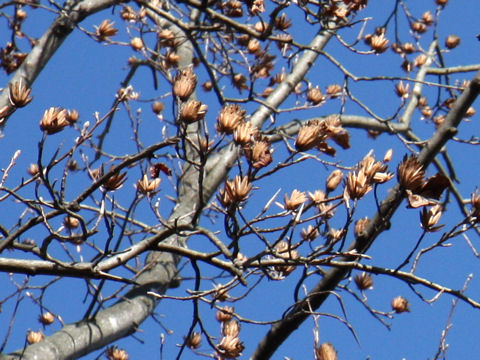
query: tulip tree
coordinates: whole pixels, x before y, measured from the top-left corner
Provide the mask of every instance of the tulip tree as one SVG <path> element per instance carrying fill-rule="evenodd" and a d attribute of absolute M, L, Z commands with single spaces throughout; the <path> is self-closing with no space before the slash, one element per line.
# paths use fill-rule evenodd
<path fill-rule="evenodd" d="M 477 317 L 480 301 L 475 294 L 480 210 L 480 198 L 472 172 L 476 162 L 475 100 L 480 90 L 480 67 L 471 57 L 478 42 L 467 22 L 468 12 L 454 1 L 293 0 L 153 1 L 85 0 L 60 1 L 14 0 L 0 3 L 1 128 L 0 245 L 2 340 L 0 359 L 153 358 L 201 358 L 230 359 L 309 358 L 322 359 L 382 357 L 380 341 L 399 342 L 396 330 L 407 328 L 399 343 L 423 342 L 422 348 L 385 348 L 397 357 L 461 358 L 470 335 L 454 318 L 460 308 L 465 319 Z M 450 337 L 452 327 L 464 335 Z"/>

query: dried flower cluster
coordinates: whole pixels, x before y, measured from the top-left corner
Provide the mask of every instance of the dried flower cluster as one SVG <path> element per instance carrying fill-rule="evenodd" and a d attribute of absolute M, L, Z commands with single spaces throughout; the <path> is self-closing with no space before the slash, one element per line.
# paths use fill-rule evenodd
<path fill-rule="evenodd" d="M 289 197 L 286 193 L 284 199 L 284 208 L 289 211 L 293 211 L 295 210 L 307 200 L 305 192 L 301 192 L 296 189 L 294 189 Z"/>
<path fill-rule="evenodd" d="M 365 272 L 360 273 L 362 274 L 357 274 L 354 278 L 355 283 L 359 290 L 363 291 L 368 289 L 372 289 L 373 284 L 373 280 L 371 275 Z"/>
<path fill-rule="evenodd" d="M 193 349 L 197 349 L 201 346 L 201 342 L 202 336 L 201 338 L 201 333 L 196 332 L 192 332 L 186 339 L 185 337 L 185 344 L 188 348 Z"/>
<path fill-rule="evenodd" d="M 108 19 L 106 19 L 102 21 L 102 23 L 98 26 L 94 26 L 95 28 L 95 34 L 97 41 L 101 42 L 104 41 L 110 40 L 110 36 L 111 37 L 116 35 L 118 31 L 117 30 L 114 26 L 114 22 L 112 22 Z"/>
<path fill-rule="evenodd" d="M 180 113 L 180 121 L 185 122 L 183 123 L 190 124 L 196 122 L 204 118 L 208 108 L 208 106 L 200 101 L 196 100 L 189 100 L 183 104 Z"/>
<path fill-rule="evenodd" d="M 110 347 L 109 346 L 105 352 L 106 357 L 107 355 L 108 360 L 128 360 L 129 356 L 127 352 L 123 349 L 119 349 L 118 347 L 114 346 Z"/>
<path fill-rule="evenodd" d="M 138 180 L 137 184 L 135 186 L 138 191 L 143 194 L 149 194 L 154 193 L 157 189 L 161 182 L 161 178 L 158 177 L 151 180 L 150 180 L 146 174 L 144 175 L 143 175 L 142 179 Z"/>
<path fill-rule="evenodd" d="M 325 342 L 315 348 L 315 360 L 336 360 L 338 359 L 336 350 L 335 349 L 331 343 Z"/>
<path fill-rule="evenodd" d="M 242 177 L 238 175 L 234 178 L 236 179 L 226 181 L 224 189 L 220 189 L 220 201 L 224 207 L 229 207 L 233 205 L 237 205 L 242 202 L 246 201 L 252 186 L 247 176 Z"/>
<path fill-rule="evenodd" d="M 12 105 L 18 108 L 24 107 L 25 106 L 32 101 L 32 97 L 30 96 L 31 92 L 31 88 L 30 88 L 22 81 L 18 81 L 12 84 L 9 84 L 9 98 Z"/>
<path fill-rule="evenodd" d="M 246 111 L 242 109 L 239 105 L 235 104 L 231 104 L 223 107 L 220 112 L 217 119 L 217 131 L 221 133 L 228 134 L 232 134 L 235 130 L 244 120 L 246 115 Z"/>
<path fill-rule="evenodd" d="M 45 111 L 43 116 L 40 122 L 40 127 L 46 134 L 51 135 L 59 132 L 68 126 L 72 125 L 78 118 L 78 113 L 74 112 L 72 116 L 64 109 L 52 107 Z"/>
<path fill-rule="evenodd" d="M 174 79 L 173 86 L 173 92 L 174 96 L 178 97 L 182 102 L 188 99 L 196 88 L 197 81 L 197 77 L 194 73 L 192 67 L 187 67 L 189 68 L 179 70 Z"/>
<path fill-rule="evenodd" d="M 321 151 L 331 155 L 335 155 L 335 150 L 326 144 L 326 140 L 330 138 L 336 143 L 344 149 L 350 148 L 349 141 L 349 133 L 341 126 L 341 122 L 339 116 L 332 115 L 322 120 L 312 120 L 310 121 L 299 129 L 295 143 L 295 146 L 298 151 L 306 151 L 315 147 Z"/>
<path fill-rule="evenodd" d="M 297 250 L 291 248 L 291 245 L 286 241 L 282 240 L 275 245 L 275 250 L 277 256 L 283 259 L 289 260 L 293 260 L 297 259 L 299 255 Z M 273 268 L 283 276 L 287 276 L 295 270 L 296 265 L 278 265 Z"/>
<path fill-rule="evenodd" d="M 392 309 L 393 311 L 397 313 L 409 312 L 410 311 L 409 307 L 409 303 L 408 300 L 401 296 L 396 296 L 392 301 L 392 305 L 391 303 Z"/>
<path fill-rule="evenodd" d="M 389 180 L 394 176 L 386 170 L 388 166 L 379 161 L 376 161 L 374 157 L 369 154 L 367 154 L 357 166 L 357 169 L 347 175 L 344 193 L 345 200 L 351 199 L 356 200 L 361 198 L 367 194 L 372 188 L 373 184 L 378 183 L 383 183 Z"/>
<path fill-rule="evenodd" d="M 31 330 L 27 332 L 27 335 L 26 340 L 28 344 L 32 344 L 37 343 L 43 340 L 45 336 L 44 335 L 42 331 L 33 331 Z"/>

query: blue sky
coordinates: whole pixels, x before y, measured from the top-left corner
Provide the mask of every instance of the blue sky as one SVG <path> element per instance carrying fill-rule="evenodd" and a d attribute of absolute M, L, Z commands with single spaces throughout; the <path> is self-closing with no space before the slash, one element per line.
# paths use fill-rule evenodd
<path fill-rule="evenodd" d="M 25 169 L 37 158 L 37 145 L 42 136 L 38 124 L 45 109 L 53 105 L 80 111 L 80 122 L 92 121 L 94 112 L 105 113 L 112 104 L 115 94 L 128 71 L 126 60 L 133 54 L 129 47 L 111 46 L 96 43 L 78 30 L 72 33 L 42 72 L 33 86 L 33 102 L 10 118 L 0 141 L 0 167 L 5 168 L 14 152 L 21 148 L 22 153 L 9 178 L 10 186 L 26 174 Z M 340 359 L 431 359 L 435 353 L 452 304 L 453 297 L 443 295 L 432 304 L 423 303 L 402 281 L 382 276 L 374 276 L 374 290 L 367 291 L 369 305 L 386 312 L 390 311 L 390 300 L 397 295 L 406 296 L 411 303 L 411 312 L 394 316 L 389 331 L 376 320 L 350 295 L 343 291 L 338 292 L 344 302 L 347 317 L 358 335 L 359 345 L 345 325 L 327 316 L 319 316 L 320 342 L 331 341 L 338 351 Z M 137 335 L 140 341 L 129 338 L 114 343 L 129 352 L 131 359 L 161 357 L 160 337 L 165 334 L 164 359 L 174 358 L 179 351 L 174 345 L 180 343 L 191 322 L 192 306 L 189 302 L 163 300 L 156 311 L 163 327 L 151 319 L 143 323 Z M 438 33 L 440 42 L 449 34 L 454 33 L 462 37 L 461 46 L 444 56 L 447 66 L 476 64 L 480 44 L 475 37 L 479 6 L 473 2 L 451 1 L 441 14 Z M 425 256 L 419 267 L 418 275 L 459 290 L 470 273 L 475 273 L 478 261 L 460 235 L 451 241 L 452 246 Z M 391 229 L 380 236 L 369 252 L 372 265 L 394 267 L 405 258 L 421 234 L 417 210 L 407 210 L 404 202 L 393 219 Z M 310 192 L 322 187 L 330 171 L 313 162 L 304 162 L 292 171 L 288 169 L 260 182 L 244 212 L 251 216 L 257 213 L 280 187 L 280 197 L 296 188 Z M 293 290 L 300 277 L 302 271 L 298 269 L 282 282 L 265 281 L 244 300 L 234 304 L 235 309 L 242 317 L 264 321 L 277 320 L 293 301 Z M 469 358 L 480 351 L 477 339 L 478 311 L 460 301 L 454 314 L 447 341 L 450 345 L 447 355 L 455 359 Z M 169 85 L 159 77 L 159 89 L 153 89 L 150 71 L 142 68 L 132 82 L 134 89 L 140 92 L 140 101 L 130 103 L 134 112 L 141 108 L 141 139 L 147 145 L 159 140 L 164 124 L 151 113 L 149 100 L 169 92 Z M 379 56 L 352 55 L 333 40 L 326 48 L 355 75 L 405 76 L 400 69 L 400 59 L 389 51 Z M 79 320 L 87 307 L 82 303 L 85 293 L 84 281 L 65 279 L 52 286 L 46 294 L 45 303 L 67 323 Z M 338 150 L 338 157 L 344 166 L 354 166 L 372 147 L 380 160 L 389 147 L 395 150 L 391 171 L 408 150 L 393 136 L 382 135 L 372 142 L 363 130 L 351 130 L 351 150 Z M 351 90 L 379 114 L 386 117 L 400 104 L 393 91 L 395 83 L 391 81 L 351 83 Z M 479 162 L 474 146 L 449 144 L 448 149 L 456 168 L 462 194 L 468 198 L 477 184 L 476 172 Z M 309 319 L 280 348 L 272 359 L 301 359 L 312 358 L 313 322 Z M 25 330 L 41 328 L 37 319 L 39 309 L 27 299 L 21 304 L 6 351 L 23 347 Z M 126 112 L 118 112 L 112 136 L 106 145 L 110 152 L 120 156 L 134 150 Z M 323 89 L 331 83 L 342 83 L 343 77 L 327 60 L 321 59 L 318 66 L 307 75 L 309 81 Z M 360 18 L 371 18 L 366 27 L 367 34 L 383 22 L 396 1 L 372 0 L 366 10 L 359 13 Z M 278 116 L 276 121 L 281 125 L 294 118 L 304 119 L 340 111 L 340 101 L 333 101 L 319 108 Z M 42 10 L 30 11 L 24 29 L 35 37 L 41 35 L 53 17 Z M 269 327 L 243 324 L 241 337 L 247 347 L 242 358 L 247 358 Z M 62 141 L 65 150 L 74 143 L 75 131 L 68 129 L 47 139 L 46 153 L 51 155 Z M 116 9 L 114 16 L 110 9 L 87 19 L 81 26 L 90 31 L 105 18 L 113 19 L 120 30 L 123 26 Z M 219 106 L 213 95 L 200 90 L 197 97 L 209 105 L 208 124 L 212 132 Z M 22 208 L 11 201 L 0 204 L 3 221 L 11 226 L 18 218 Z M 308 43 L 312 34 L 302 28 L 303 17 L 292 11 L 293 21 L 292 33 L 300 43 Z M 132 200 L 132 186 L 140 175 L 140 171 L 129 173 L 124 189 L 114 196 L 126 205 Z M 166 217 L 172 205 L 165 195 L 173 194 L 173 187 L 164 176 L 162 190 L 159 194 L 162 214 Z M 214 319 L 215 312 L 204 304 L 199 308 L 210 332 L 219 335 L 220 327 Z M 447 229 L 462 219 L 452 201 L 441 221 Z M 426 10 L 434 11 L 433 0 L 424 2 L 406 1 L 413 15 L 420 16 Z M 465 138 L 479 134 L 476 116 L 471 121 L 463 123 L 458 136 Z M 341 303 L 332 295 L 319 312 L 342 315 Z M 372 216 L 376 207 L 370 193 L 354 217 Z M 417 134 L 424 138 L 431 137 L 433 126 L 421 124 L 418 113 L 413 119 Z M 85 174 L 71 179 L 71 197 L 89 181 Z M 167 295 L 185 296 L 185 291 L 192 288 L 194 282 L 186 280 L 178 289 L 172 289 Z M 2 307 L 2 323 L 8 323 L 14 302 L 8 301 Z M 12 283 L 4 273 L 0 300 L 13 290 Z M 466 293 L 474 298 L 480 289 L 478 279 L 474 276 Z M 223 218 L 212 224 L 206 217 L 201 223 L 215 231 L 222 231 Z M 274 144 L 274 161 L 280 161 L 287 156 L 280 144 Z M 138 212 L 140 217 L 151 221 L 152 217 L 145 202 Z M 194 238 L 189 245 L 194 249 L 203 249 L 206 241 Z M 431 244 L 439 238 L 441 232 L 427 235 L 422 244 Z M 422 37 L 421 44 L 426 49 L 432 37 L 431 31 Z M 51 278 L 39 276 L 31 279 L 32 284 L 43 284 Z M 436 295 L 432 291 L 417 287 L 420 293 L 428 299 Z M 379 186 L 378 195 L 383 198 L 392 184 Z M 347 114 L 358 113 L 359 107 L 348 103 L 346 109 Z M 437 90 L 427 86 L 424 91 L 434 100 Z M 245 240 L 245 252 L 252 252 L 257 246 Z M 310 290 L 318 279 L 314 276 L 304 283 Z M 193 276 L 192 267 L 186 263 L 184 277 Z M 60 328 L 58 322 L 44 331 L 49 334 Z M 205 266 L 205 274 L 213 276 L 219 272 Z M 10 78 L 2 72 L 0 82 L 5 85 Z M 189 359 L 195 356 L 186 349 L 182 358 Z M 401 37 L 407 41 L 409 37 L 408 31 L 402 30 Z M 206 280 L 201 283 L 204 289 L 211 287 L 211 282 Z M 393 39 L 393 27 L 389 27 L 386 36 Z M 246 290 L 239 287 L 233 293 L 238 296 Z M 479 236 L 468 233 L 475 245 Z M 165 117 L 171 116 L 171 108 L 166 106 Z M 121 31 L 117 39 L 126 39 L 125 31 Z M 352 32 L 344 31 L 346 39 L 351 40 Z M 0 33 L 2 47 L 7 39 Z M 23 277 L 15 274 L 14 279 L 21 282 Z M 94 359 L 98 351 L 84 358 Z M 474 73 L 468 73 L 462 77 L 469 79 Z M 5 334 L 6 329 L 0 329 L 0 337 Z M 405 26 L 400 16 L 400 29 Z M 368 49 L 363 44 L 358 46 L 362 50 Z M 255 105 L 246 105 L 250 112 Z M 340 215 L 337 226 L 343 223 Z M 211 351 L 204 345 L 205 352 Z"/>

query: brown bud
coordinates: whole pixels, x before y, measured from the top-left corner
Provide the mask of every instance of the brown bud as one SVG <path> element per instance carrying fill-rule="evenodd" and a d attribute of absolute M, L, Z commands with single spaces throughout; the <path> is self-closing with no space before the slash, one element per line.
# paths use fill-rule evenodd
<path fill-rule="evenodd" d="M 28 168 L 27 171 L 29 175 L 34 176 L 38 174 L 39 170 L 39 166 L 37 164 L 31 163 Z"/>
<path fill-rule="evenodd" d="M 409 93 L 409 89 L 410 85 L 408 84 L 405 85 L 402 80 L 400 82 L 396 84 L 395 89 L 396 94 L 400 97 L 403 98 L 408 98 Z"/>
<path fill-rule="evenodd" d="M 329 192 L 334 191 L 343 179 L 343 173 L 341 170 L 337 169 L 333 171 L 332 172 L 327 179 L 326 184 L 326 188 L 328 193 Z"/>
<path fill-rule="evenodd" d="M 253 126 L 252 126 L 250 122 L 242 122 L 234 131 L 234 139 L 235 143 L 242 146 L 246 146 L 251 143 L 254 137 L 257 132 L 257 129 Z"/>
<path fill-rule="evenodd" d="M 226 287 L 221 285 L 222 284 L 216 284 L 214 287 L 215 290 L 213 294 L 212 295 L 215 300 L 221 302 L 226 301 L 229 297 L 229 295 Z"/>
<path fill-rule="evenodd" d="M 310 89 L 309 90 L 307 94 L 307 100 L 309 101 L 315 105 L 317 105 L 325 101 L 325 95 L 323 95 L 318 87 L 318 86 Z"/>
<path fill-rule="evenodd" d="M 80 224 L 80 220 L 72 216 L 66 216 L 64 219 L 63 224 L 65 228 L 69 229 L 73 229 L 77 228 Z"/>
<path fill-rule="evenodd" d="M 284 31 L 290 27 L 292 22 L 289 18 L 288 20 L 286 13 L 284 13 L 280 16 L 275 18 L 275 20 L 274 24 L 275 28 L 279 30 Z"/>
<path fill-rule="evenodd" d="M 222 322 L 226 322 L 232 319 L 232 316 L 234 312 L 234 308 L 232 307 L 226 306 L 222 308 L 221 308 L 217 311 L 216 316 L 217 321 Z"/>
<path fill-rule="evenodd" d="M 470 117 L 474 116 L 476 112 L 474 108 L 473 107 L 469 107 L 466 112 L 465 115 L 465 117 Z"/>
<path fill-rule="evenodd" d="M 316 347 L 315 352 L 315 360 L 337 360 L 337 353 L 335 349 L 331 343 L 326 342 L 322 344 L 318 347 Z"/>
<path fill-rule="evenodd" d="M 429 106 L 424 106 L 426 107 L 422 107 L 420 111 L 421 111 L 423 117 L 428 118 L 432 117 L 433 111 Z"/>
<path fill-rule="evenodd" d="M 156 114 L 158 115 L 159 114 L 163 111 L 164 107 L 164 104 L 162 102 L 156 101 L 152 103 L 152 111 Z"/>
<path fill-rule="evenodd" d="M 204 91 L 208 92 L 212 90 L 213 86 L 212 82 L 211 81 L 207 81 L 203 83 L 202 82 L 202 87 Z"/>
<path fill-rule="evenodd" d="M 405 298 L 401 296 L 397 296 L 392 300 L 392 304 L 391 304 L 393 311 L 395 311 L 397 313 L 409 312 L 410 311 L 409 306 L 409 302 Z"/>
<path fill-rule="evenodd" d="M 223 322 L 222 325 L 222 334 L 225 336 L 239 337 L 240 328 L 240 324 L 237 320 L 233 319 L 231 319 L 231 320 Z"/>
<path fill-rule="evenodd" d="M 406 54 L 410 54 L 416 51 L 414 44 L 408 42 L 403 44 L 402 45 L 402 49 Z"/>
<path fill-rule="evenodd" d="M 316 228 L 311 225 L 310 225 L 306 228 L 304 228 L 302 229 L 300 234 L 303 240 L 313 241 L 313 240 L 319 236 L 319 232 L 317 228 Z"/>
<path fill-rule="evenodd" d="M 254 54 L 258 53 L 261 49 L 261 45 L 258 39 L 252 38 L 254 39 L 250 39 L 247 46 L 247 49 L 250 54 Z"/>
<path fill-rule="evenodd" d="M 292 248 L 287 242 L 282 240 L 282 241 L 278 242 L 275 246 L 276 253 L 278 257 L 285 259 L 293 260 L 298 258 L 298 252 Z M 279 265 L 274 267 L 276 271 L 277 271 L 284 276 L 288 276 L 292 272 L 295 270 L 296 265 Z"/>
<path fill-rule="evenodd" d="M 422 20 L 425 25 L 429 26 L 433 24 L 434 20 L 434 18 L 431 12 L 429 11 L 427 11 L 422 14 Z"/>
<path fill-rule="evenodd" d="M 39 330 L 40 331 L 34 332 L 36 331 L 29 330 L 27 333 L 27 335 L 26 340 L 28 344 L 32 344 L 37 343 L 43 340 L 44 336 L 43 332 Z"/>
<path fill-rule="evenodd" d="M 49 312 L 45 312 L 39 316 L 39 322 L 44 325 L 48 325 L 52 324 L 55 320 L 55 318 L 53 314 Z"/>
<path fill-rule="evenodd" d="M 297 137 L 295 142 L 295 146 L 298 151 L 306 151 L 311 149 L 318 145 L 320 141 L 322 141 L 325 137 L 320 132 L 320 128 L 318 122 L 309 122 L 305 125 L 301 126 L 298 132 Z"/>
<path fill-rule="evenodd" d="M 368 217 L 365 217 L 360 219 L 355 222 L 354 233 L 356 237 L 360 236 L 360 234 L 364 232 L 364 231 L 368 225 L 370 220 L 369 219 Z"/>
<path fill-rule="evenodd" d="M 342 91 L 342 87 L 340 85 L 336 84 L 332 84 L 328 86 L 326 90 L 326 94 L 332 98 L 335 98 L 341 95 Z"/>
<path fill-rule="evenodd" d="M 130 42 L 130 46 L 131 46 L 133 50 L 137 51 L 141 50 L 144 46 L 143 40 L 142 39 L 138 37 L 133 37 Z"/>
<path fill-rule="evenodd" d="M 383 160 L 384 162 L 388 162 L 392 159 L 393 153 L 393 149 L 389 148 L 391 149 L 388 149 L 385 153 Z"/>
<path fill-rule="evenodd" d="M 410 24 L 412 30 L 420 34 L 422 34 L 426 32 L 427 31 L 427 27 L 424 23 L 419 21 L 414 21 L 416 22 L 412 22 L 411 25 Z"/>
<path fill-rule="evenodd" d="M 223 358 L 234 359 L 242 355 L 242 351 L 244 350 L 244 346 L 238 337 L 228 336 L 224 336 L 220 342 L 217 346 L 221 353 Z"/>
<path fill-rule="evenodd" d="M 416 67 L 420 67 L 424 65 L 426 63 L 427 57 L 425 54 L 419 54 L 414 60 L 413 65 Z"/>

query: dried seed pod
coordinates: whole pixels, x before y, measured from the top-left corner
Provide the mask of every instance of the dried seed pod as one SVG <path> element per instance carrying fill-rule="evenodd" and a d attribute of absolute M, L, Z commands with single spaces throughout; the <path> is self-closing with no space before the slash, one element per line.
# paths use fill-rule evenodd
<path fill-rule="evenodd" d="M 446 38 L 445 42 L 445 46 L 449 49 L 453 49 L 459 45 L 461 40 L 460 37 L 459 37 L 455 35 L 450 35 Z"/>
<path fill-rule="evenodd" d="M 144 44 L 142 39 L 138 37 L 135 37 L 130 40 L 130 45 L 133 50 L 138 51 L 144 48 Z"/>
<path fill-rule="evenodd" d="M 256 138 L 252 144 L 245 148 L 245 152 L 250 164 L 254 168 L 258 169 L 264 167 L 268 165 L 272 162 L 272 153 L 270 149 L 270 144 L 267 139 L 260 138 Z"/>
<path fill-rule="evenodd" d="M 226 306 L 222 308 L 221 308 L 217 311 L 216 316 L 217 321 L 222 322 L 226 322 L 232 319 L 233 313 L 234 313 L 234 309 L 233 307 Z"/>
<path fill-rule="evenodd" d="M 225 336 L 239 337 L 240 328 L 240 324 L 237 320 L 233 319 L 231 319 L 231 320 L 223 322 L 222 325 L 222 334 Z"/>
<path fill-rule="evenodd" d="M 45 111 L 43 116 L 40 122 L 40 126 L 41 130 L 45 132 L 49 135 L 57 133 L 64 129 L 67 126 L 71 125 L 67 119 L 67 111 L 64 109 L 52 107 Z"/>
<path fill-rule="evenodd" d="M 27 335 L 26 340 L 28 344 L 32 344 L 37 343 L 43 340 L 44 339 L 44 335 L 42 331 L 39 331 L 41 330 L 34 332 L 36 331 L 29 330 L 27 333 Z"/>
<path fill-rule="evenodd" d="M 64 227 L 71 230 L 76 228 L 80 225 L 80 221 L 76 218 L 72 216 L 66 216 L 64 219 L 63 223 Z"/>
<path fill-rule="evenodd" d="M 149 180 L 147 174 L 143 175 L 142 179 L 138 180 L 136 185 L 135 186 L 135 187 L 140 193 L 145 194 L 150 194 L 155 192 L 159 186 L 161 182 L 161 178 L 157 177 L 152 180 Z"/>
<path fill-rule="evenodd" d="M 302 204 L 306 201 L 306 196 L 304 192 L 301 192 L 296 189 L 294 189 L 289 197 L 286 193 L 284 199 L 284 205 L 285 209 L 291 211 L 295 210 Z"/>
<path fill-rule="evenodd" d="M 189 68 L 179 70 L 175 77 L 173 84 L 173 94 L 181 100 L 184 101 L 188 99 L 191 95 L 195 89 L 197 82 L 197 77 L 194 73 L 192 67 L 187 67 Z"/>
<path fill-rule="evenodd" d="M 373 284 L 373 280 L 371 275 L 365 272 L 360 273 L 362 274 L 357 274 L 354 279 L 355 283 L 357 286 L 359 290 L 363 291 L 369 289 L 371 289 Z"/>
<path fill-rule="evenodd" d="M 315 360 L 337 360 L 337 353 L 335 349 L 331 343 L 326 342 L 315 348 Z"/>
<path fill-rule="evenodd" d="M 123 349 L 119 349 L 119 348 L 115 346 L 111 346 L 110 348 L 109 346 L 105 352 L 106 357 L 107 355 L 108 360 L 128 360 L 129 356 L 127 352 Z"/>
<path fill-rule="evenodd" d="M 53 314 L 49 312 L 43 312 L 39 317 L 39 322 L 44 325 L 48 325 L 52 324 L 55 320 L 55 318 Z"/>
<path fill-rule="evenodd" d="M 343 173 L 341 170 L 337 169 L 330 174 L 326 181 L 326 186 L 327 192 L 330 192 L 335 190 L 343 179 Z"/>
<path fill-rule="evenodd" d="M 310 225 L 306 228 L 304 228 L 302 229 L 300 234 L 303 240 L 313 241 L 313 240 L 319 236 L 319 232 L 317 228 L 316 228 L 311 225 Z"/>
<path fill-rule="evenodd" d="M 405 155 L 402 161 L 399 165 L 397 169 L 397 178 L 401 186 L 406 189 L 410 190 L 415 193 L 419 191 L 422 187 L 424 183 L 424 177 L 425 173 L 422 165 L 418 161 L 417 157 L 413 155 L 409 156 Z"/>
<path fill-rule="evenodd" d="M 30 96 L 31 90 L 23 81 L 17 81 L 14 83 L 9 85 L 9 98 L 12 105 L 18 108 L 24 107 L 25 106 L 32 101 L 33 98 Z"/>
<path fill-rule="evenodd" d="M 392 309 L 392 310 L 396 312 L 397 313 L 409 312 L 410 311 L 409 306 L 409 302 L 405 298 L 401 296 L 396 296 L 392 301 L 392 305 L 391 303 Z"/>
<path fill-rule="evenodd" d="M 229 180 L 225 182 L 224 189 L 219 189 L 220 195 L 220 200 L 223 206 L 228 207 L 232 205 L 240 203 L 247 200 L 250 191 L 252 186 L 247 176 L 242 177 L 237 175 L 234 180 Z"/>
<path fill-rule="evenodd" d="M 326 97 L 324 96 L 318 87 L 310 88 L 307 94 L 307 100 L 313 104 L 316 105 L 320 104 L 325 101 Z"/>
<path fill-rule="evenodd" d="M 96 40 L 100 42 L 105 41 L 110 39 L 110 37 L 114 36 L 117 34 L 117 30 L 114 26 L 114 22 L 112 22 L 108 19 L 106 19 L 102 21 L 102 22 L 98 27 L 94 25 L 95 31 Z"/>
<path fill-rule="evenodd" d="M 428 209 L 425 206 L 420 213 L 420 218 L 421 226 L 425 231 L 430 232 L 434 232 L 439 230 L 445 225 L 437 225 L 438 221 L 439 221 L 442 214 L 443 208 L 441 204 L 437 204 Z"/>
<path fill-rule="evenodd" d="M 356 237 L 360 236 L 361 233 L 365 230 L 368 225 L 369 221 L 370 221 L 368 217 L 365 217 L 360 219 L 355 222 L 354 233 Z"/>
<path fill-rule="evenodd" d="M 373 51 L 378 54 L 385 52 L 388 48 L 388 46 L 389 40 L 385 38 L 385 36 L 383 33 L 379 35 L 376 34 L 371 36 L 369 43 L 370 46 Z"/>
<path fill-rule="evenodd" d="M 194 332 L 193 331 L 189 337 L 185 339 L 185 344 L 188 348 L 193 349 L 197 349 L 201 346 L 201 342 L 202 336 L 201 338 L 201 333 Z"/>
<path fill-rule="evenodd" d="M 232 134 L 237 127 L 244 120 L 246 115 L 246 111 L 242 109 L 239 105 L 235 104 L 231 104 L 223 107 L 221 110 L 217 119 L 217 131 L 221 133 Z"/>
<path fill-rule="evenodd" d="M 183 104 L 180 113 L 180 120 L 185 123 L 190 124 L 202 120 L 207 112 L 208 106 L 199 101 L 195 100 L 190 100 Z"/>

